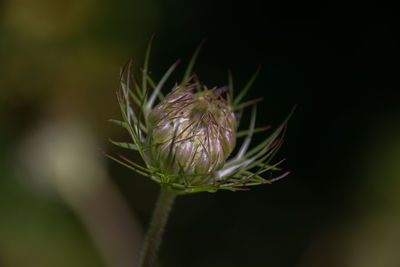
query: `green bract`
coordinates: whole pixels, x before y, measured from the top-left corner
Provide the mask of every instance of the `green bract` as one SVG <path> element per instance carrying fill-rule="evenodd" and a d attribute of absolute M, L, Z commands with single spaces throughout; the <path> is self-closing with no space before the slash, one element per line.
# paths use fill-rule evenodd
<path fill-rule="evenodd" d="M 119 154 L 117 158 L 106 154 L 106 156 L 179 194 L 207 191 L 214 192 L 220 189 L 236 191 L 245 189 L 250 186 L 269 183 L 285 176 L 290 172 L 286 172 L 271 179 L 266 179 L 261 176 L 264 172 L 281 171 L 278 167 L 282 160 L 274 164 L 269 163 L 282 143 L 287 121 L 290 116 L 280 125 L 264 140 L 250 149 L 250 143 L 254 133 L 267 131 L 268 127 L 255 128 L 256 104 L 260 99 L 240 103 L 258 75 L 257 71 L 236 98 L 234 98 L 232 77 L 229 73 L 229 86 L 218 88 L 208 89 L 199 82 L 196 76 L 191 74 L 194 63 L 200 50 L 201 44 L 196 50 L 187 68 L 181 83 L 175 85 L 169 94 L 164 97 L 161 90 L 166 81 L 177 66 L 179 62 L 174 63 L 167 71 L 157 84 L 148 76 L 148 63 L 152 39 L 147 49 L 140 87 L 131 73 L 132 69 L 132 60 L 128 65 L 126 69 L 121 71 L 120 88 L 117 93 L 123 120 L 110 120 L 128 130 L 133 142 L 122 142 L 110 141 L 117 146 L 138 151 L 144 162 L 142 166 Z M 243 131 L 238 131 L 240 116 L 244 108 L 252 106 L 249 128 Z M 240 145 L 232 156 L 238 138 Z"/>

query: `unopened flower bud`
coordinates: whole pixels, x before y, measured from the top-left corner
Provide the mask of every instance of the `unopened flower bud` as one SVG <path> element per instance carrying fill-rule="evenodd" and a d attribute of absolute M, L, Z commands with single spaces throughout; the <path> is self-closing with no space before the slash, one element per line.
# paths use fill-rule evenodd
<path fill-rule="evenodd" d="M 121 71 L 120 86 L 117 95 L 123 120 L 110 120 L 114 123 L 126 129 L 132 138 L 131 142 L 120 142 L 109 140 L 114 144 L 123 148 L 137 151 L 145 164 L 139 164 L 120 154 L 116 157 L 106 154 L 109 158 L 150 179 L 177 194 L 187 194 L 199 192 L 215 192 L 219 190 L 246 190 L 251 186 L 270 183 L 289 175 L 288 171 L 276 177 L 271 177 L 272 172 L 281 170 L 279 166 L 283 160 L 274 163 L 270 162 L 282 144 L 288 120 L 293 110 L 281 124 L 258 144 L 252 144 L 253 135 L 267 131 L 269 126 L 256 128 L 256 104 L 261 99 L 255 99 L 242 102 L 248 90 L 256 79 L 259 69 L 252 76 L 242 90 L 236 95 L 233 89 L 233 78 L 229 71 L 228 86 L 220 88 L 206 89 L 192 72 L 193 66 L 201 45 L 196 50 L 188 65 L 181 83 L 175 85 L 170 93 L 164 97 L 161 89 L 178 65 L 179 61 L 174 62 L 157 83 L 149 76 L 148 66 L 151 43 L 150 39 L 142 72 L 142 80 L 139 84 L 133 74 L 132 61 Z M 246 107 L 251 107 L 250 118 L 247 128 L 239 131 L 239 120 L 234 111 L 241 114 Z M 230 155 L 235 147 L 238 138 L 239 145 L 234 155 Z M 263 173 L 268 173 L 269 180 L 262 177 Z M 222 95 L 228 90 L 227 101 Z"/>
<path fill-rule="evenodd" d="M 171 93 L 166 96 L 151 112 L 148 118 L 150 129 L 148 144 L 152 146 L 151 153 L 152 162 L 163 171 L 175 174 L 197 174 L 210 177 L 210 174 L 222 167 L 235 146 L 236 140 L 235 132 L 236 122 L 232 107 L 227 102 L 221 95 L 221 90 L 214 89 L 193 93 L 196 84 L 191 84 L 184 86 L 176 86 Z M 196 178 L 201 181 L 199 177 L 193 176 L 192 182 Z"/>

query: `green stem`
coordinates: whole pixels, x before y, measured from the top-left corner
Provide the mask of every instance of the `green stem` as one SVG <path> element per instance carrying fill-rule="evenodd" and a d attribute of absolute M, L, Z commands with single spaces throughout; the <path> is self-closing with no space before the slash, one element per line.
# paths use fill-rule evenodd
<path fill-rule="evenodd" d="M 156 260 L 157 252 L 161 242 L 161 237 L 164 231 L 165 227 L 171 208 L 176 196 L 176 194 L 171 191 L 167 189 L 162 187 L 159 197 L 154 210 L 150 224 L 144 243 L 144 245 L 140 259 L 138 267 L 154 267 Z"/>

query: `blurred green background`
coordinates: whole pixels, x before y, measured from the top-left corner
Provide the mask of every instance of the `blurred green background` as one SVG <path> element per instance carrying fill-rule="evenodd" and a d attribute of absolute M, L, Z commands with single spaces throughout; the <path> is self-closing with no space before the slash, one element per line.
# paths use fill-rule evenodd
<path fill-rule="evenodd" d="M 284 167 L 292 171 L 290 176 L 272 185 L 256 187 L 249 192 L 211 194 L 205 193 L 178 198 L 170 219 L 160 253 L 160 266 L 251 266 L 400 267 L 400 101 L 398 72 L 399 52 L 399 23 L 393 7 L 376 0 L 359 5 L 355 2 L 269 1 L 233 1 L 133 0 L 2 0 L 0 4 L 0 267 L 100 266 L 115 267 L 133 266 L 158 192 L 158 186 L 107 160 L 98 151 L 99 146 L 110 153 L 118 151 L 107 142 L 108 136 L 121 141 L 129 139 L 124 131 L 106 121 L 110 118 L 120 118 L 114 93 L 118 85 L 119 69 L 132 57 L 137 70 L 141 67 L 146 45 L 151 35 L 155 34 L 149 68 L 156 81 L 178 57 L 186 64 L 200 39 L 208 38 L 194 70 L 209 87 L 227 85 L 227 70 L 232 69 L 236 90 L 244 85 L 260 63 L 263 69 L 248 98 L 263 96 L 265 100 L 259 107 L 258 125 L 277 125 L 296 103 L 298 109 L 289 124 L 287 138 L 278 158 L 287 157 Z M 184 75 L 182 66 L 176 75 Z M 136 160 L 136 154 L 124 153 Z"/>

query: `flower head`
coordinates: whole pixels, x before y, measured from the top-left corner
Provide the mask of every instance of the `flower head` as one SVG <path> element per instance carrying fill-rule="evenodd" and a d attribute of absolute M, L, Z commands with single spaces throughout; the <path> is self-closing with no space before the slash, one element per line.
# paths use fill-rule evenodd
<path fill-rule="evenodd" d="M 127 143 L 110 140 L 113 144 L 121 147 L 138 151 L 144 162 L 144 166 L 134 162 L 119 154 L 119 158 L 105 154 L 110 158 L 135 171 L 181 194 L 205 191 L 213 192 L 222 189 L 235 191 L 245 189 L 249 186 L 268 183 L 286 176 L 289 172 L 284 173 L 272 179 L 266 179 L 261 176 L 264 172 L 280 171 L 279 165 L 282 161 L 272 164 L 270 162 L 282 143 L 287 121 L 290 116 L 267 138 L 259 144 L 249 149 L 251 140 L 254 133 L 267 131 L 269 127 L 255 128 L 256 104 L 260 99 L 240 103 L 257 76 L 258 70 L 235 99 L 233 95 L 233 87 L 232 76 L 229 75 L 229 86 L 209 89 L 200 83 L 195 75 L 191 74 L 193 66 L 199 52 L 201 45 L 196 50 L 191 60 L 181 83 L 175 85 L 170 93 L 164 97 L 161 90 L 166 81 L 177 66 L 179 61 L 175 62 L 168 70 L 158 83 L 154 83 L 148 74 L 148 63 L 151 45 L 151 40 L 147 49 L 140 87 L 132 74 L 132 60 L 121 74 L 120 88 L 116 94 L 120 105 L 123 121 L 110 120 L 123 127 L 130 133 L 133 142 Z M 251 119 L 248 130 L 238 132 L 240 119 L 243 109 L 252 105 Z M 235 148 L 238 139 L 243 139 L 234 156 L 231 155 Z M 154 105 L 158 97 L 158 103 Z"/>
<path fill-rule="evenodd" d="M 151 162 L 160 169 L 163 173 L 184 174 L 199 174 L 199 177 L 194 176 L 190 179 L 192 184 L 205 183 L 204 178 L 210 178 L 209 175 L 202 177 L 203 174 L 208 174 L 213 173 L 224 165 L 225 161 L 234 148 L 236 141 L 236 119 L 232 107 L 221 96 L 221 92 L 216 88 L 195 93 L 193 92 L 198 84 L 192 83 L 181 86 L 176 86 L 171 93 L 166 96 L 150 113 L 148 117 L 148 122 L 150 130 L 148 143 L 153 148 L 150 150 L 151 156 Z"/>

